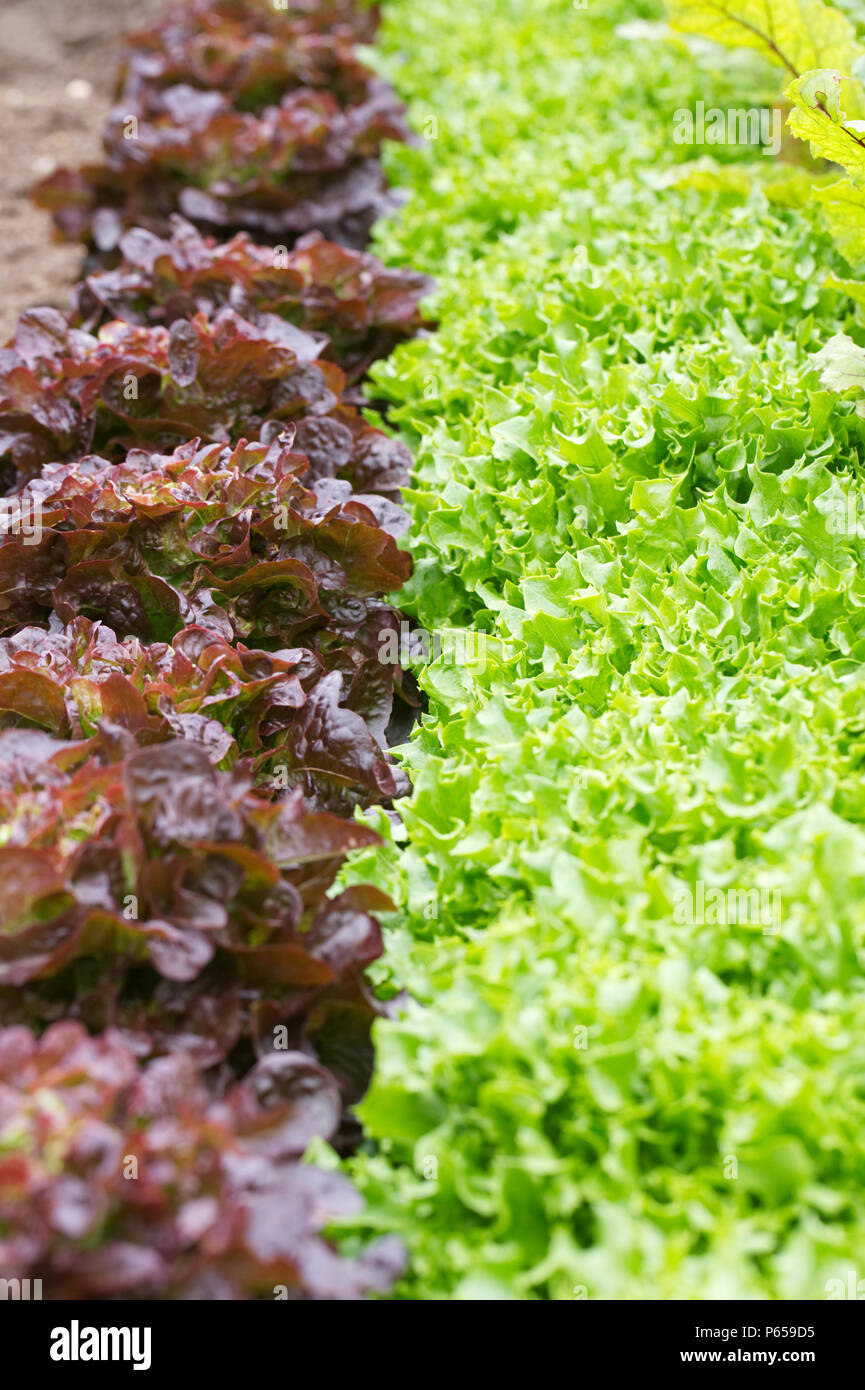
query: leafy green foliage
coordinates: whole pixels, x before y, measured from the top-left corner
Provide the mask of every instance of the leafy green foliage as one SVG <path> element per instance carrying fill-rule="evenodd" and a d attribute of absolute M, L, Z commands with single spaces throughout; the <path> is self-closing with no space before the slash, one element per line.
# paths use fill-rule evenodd
<path fill-rule="evenodd" d="M 731 46 L 755 47 L 794 77 L 783 95 L 792 105 L 787 122 L 794 136 L 807 143 L 812 157 L 843 168 L 846 177 L 834 183 L 813 188 L 813 195 L 824 208 L 828 226 L 844 256 L 852 263 L 865 259 L 865 120 L 859 119 L 865 109 L 865 55 L 846 16 L 817 0 L 679 0 L 670 0 L 668 7 L 674 27 Z M 816 357 L 824 386 L 841 393 L 864 386 L 860 346 L 845 334 L 835 334 Z M 865 289 L 855 281 L 830 275 L 827 284 L 865 305 Z"/>
<path fill-rule="evenodd" d="M 774 80 L 658 40 L 615 33 L 631 6 L 498 0 L 475 12 L 450 0 L 391 4 L 383 37 L 392 72 L 428 141 L 390 153 L 391 174 L 413 197 L 377 240 L 382 259 L 436 273 L 438 334 L 401 347 L 373 376 L 419 462 L 407 502 L 414 521 L 409 607 L 427 628 L 464 623 L 491 633 L 484 670 L 434 664 L 422 674 L 430 711 L 405 757 L 415 789 L 395 833 L 383 813 L 372 820 L 392 842 L 356 864 L 357 876 L 377 874 L 403 911 L 388 927 L 381 985 L 414 997 L 400 1018 L 377 1023 L 377 1074 L 360 1114 L 377 1148 L 351 1164 L 371 1209 L 361 1228 L 401 1232 L 410 1246 L 411 1270 L 399 1293 L 408 1298 L 824 1298 L 826 1280 L 854 1264 L 865 1236 L 862 1067 L 865 1062 L 862 729 L 865 599 L 859 526 L 865 514 L 865 425 L 851 403 L 822 388 L 812 357 L 835 332 L 856 333 L 851 303 L 824 283 L 846 270 L 796 177 L 773 168 L 774 198 L 761 191 L 767 161 L 756 148 L 724 152 L 731 165 L 712 165 L 671 139 L 677 108 L 762 106 L 777 90 Z M 684 920 L 676 906 L 701 885 L 780 898 L 777 920 Z"/>

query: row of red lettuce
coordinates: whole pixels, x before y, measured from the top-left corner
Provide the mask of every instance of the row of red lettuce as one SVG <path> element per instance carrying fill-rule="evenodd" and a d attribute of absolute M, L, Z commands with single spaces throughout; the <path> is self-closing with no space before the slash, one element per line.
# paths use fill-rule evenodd
<path fill-rule="evenodd" d="M 358 58 L 357 44 L 374 38 L 376 11 L 341 0 L 187 0 L 173 5 L 154 28 L 126 38 L 101 164 L 53 175 L 38 192 L 62 235 L 85 241 L 89 257 L 69 311 L 29 309 L 0 357 L 0 974 L 0 1276 L 42 1278 L 45 1297 L 356 1298 L 391 1287 L 404 1255 L 389 1237 L 348 1258 L 321 1234 L 330 1217 L 353 1210 L 357 1197 L 344 1179 L 301 1160 L 314 1137 L 345 1151 L 359 1139 L 350 1111 L 372 1074 L 371 1024 L 382 1009 L 364 973 L 380 953 L 382 895 L 370 886 L 332 892 L 344 855 L 376 838 L 352 819 L 355 807 L 390 803 L 408 789 L 388 750 L 415 718 L 416 687 L 390 658 L 400 617 L 386 599 L 410 574 L 399 495 L 411 462 L 404 447 L 365 419 L 358 387 L 370 362 L 425 326 L 419 304 L 430 285 L 422 276 L 386 269 L 361 247 L 388 198 L 378 157 L 382 140 L 407 136 L 397 98 Z"/>

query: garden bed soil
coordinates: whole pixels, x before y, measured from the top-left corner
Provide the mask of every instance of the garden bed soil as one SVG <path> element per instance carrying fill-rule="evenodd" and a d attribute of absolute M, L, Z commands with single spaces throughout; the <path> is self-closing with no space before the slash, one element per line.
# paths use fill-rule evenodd
<path fill-rule="evenodd" d="M 14 0 L 0 8 L 0 145 L 3 173 L 0 183 L 0 342 L 6 342 L 22 309 L 37 304 L 67 305 L 69 289 L 80 272 L 82 248 L 54 242 L 49 216 L 31 205 L 28 192 L 36 180 L 63 164 L 75 165 L 98 155 L 100 122 L 109 104 L 121 34 L 146 23 L 163 7 L 162 0 Z"/>

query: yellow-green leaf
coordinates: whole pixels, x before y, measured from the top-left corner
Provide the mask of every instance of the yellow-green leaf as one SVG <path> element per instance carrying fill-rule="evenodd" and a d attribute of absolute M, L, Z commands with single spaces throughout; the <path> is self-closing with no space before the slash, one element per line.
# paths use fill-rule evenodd
<path fill-rule="evenodd" d="M 849 179 L 842 179 L 827 186 L 813 189 L 813 198 L 822 205 L 827 224 L 843 255 L 852 263 L 865 260 L 865 191 L 856 188 Z"/>
<path fill-rule="evenodd" d="M 865 283 L 842 278 L 830 274 L 825 281 L 826 288 L 845 294 L 861 305 L 865 306 Z"/>
<path fill-rule="evenodd" d="M 865 123 L 848 119 L 846 112 L 850 105 L 846 99 L 852 85 L 837 71 L 819 70 L 807 73 L 790 84 L 784 93 L 794 107 L 788 118 L 788 126 L 798 138 L 808 141 L 813 155 L 818 158 L 824 158 L 842 166 L 857 187 L 865 186 L 865 130 L 860 129 Z"/>
<path fill-rule="evenodd" d="M 669 0 L 668 8 L 673 28 L 701 35 L 728 47 L 746 47 L 759 50 L 767 58 L 797 77 L 814 68 L 836 68 L 848 74 L 863 51 L 857 41 L 852 24 L 840 11 L 817 0 Z"/>

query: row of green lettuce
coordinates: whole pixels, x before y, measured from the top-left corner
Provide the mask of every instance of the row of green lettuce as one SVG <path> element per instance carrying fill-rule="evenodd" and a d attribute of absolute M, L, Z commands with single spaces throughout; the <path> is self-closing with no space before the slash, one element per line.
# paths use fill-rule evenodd
<path fill-rule="evenodd" d="M 687 147 L 673 139 L 677 110 L 772 107 L 779 77 L 758 59 L 671 36 L 655 2 L 390 0 L 382 42 L 386 69 L 411 105 L 419 146 L 391 152 L 390 175 L 411 197 L 376 238 L 383 259 L 436 274 L 438 334 L 403 346 L 374 372 L 375 388 L 418 459 L 410 503 L 415 576 L 402 603 L 430 632 L 467 628 L 486 635 L 484 660 L 439 659 L 422 672 L 430 710 L 405 759 L 415 786 L 399 827 L 372 813 L 389 846 L 357 861 L 357 877 L 376 875 L 402 907 L 390 925 L 382 990 L 406 992 L 377 1031 L 377 1076 L 360 1113 L 369 1139 L 350 1167 L 368 1202 L 363 1228 L 398 1232 L 411 1250 L 411 1271 L 397 1295 L 415 1299 L 818 1299 L 865 1268 L 865 575 L 865 420 L 821 387 L 810 358 L 839 329 L 863 340 L 854 304 L 825 281 L 850 274 L 808 198 L 814 175 L 802 146 L 769 159 L 759 147 Z M 769 917 L 679 910 L 717 888 L 771 904 Z"/>

